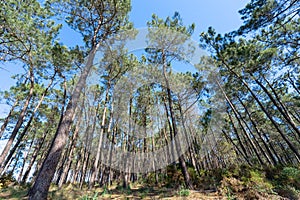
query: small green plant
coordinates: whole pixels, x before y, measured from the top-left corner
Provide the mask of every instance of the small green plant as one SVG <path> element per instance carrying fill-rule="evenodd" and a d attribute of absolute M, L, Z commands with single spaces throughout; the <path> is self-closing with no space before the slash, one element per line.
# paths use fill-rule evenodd
<path fill-rule="evenodd" d="M 226 195 L 228 200 L 235 200 L 236 199 L 234 195 L 233 196 L 232 191 L 230 187 L 226 187 L 226 192 L 227 190 Z"/>
<path fill-rule="evenodd" d="M 97 192 L 92 196 L 86 195 L 79 199 L 82 200 L 97 200 L 98 198 L 98 192 Z"/>
<path fill-rule="evenodd" d="M 124 191 L 124 193 L 128 195 L 132 194 L 132 192 L 130 188 L 125 188 Z"/>
<path fill-rule="evenodd" d="M 131 188 L 129 187 L 124 188 L 123 186 L 119 185 L 116 187 L 116 191 L 117 190 L 124 194 L 129 195 L 132 193 Z"/>
<path fill-rule="evenodd" d="M 104 186 L 103 191 L 101 194 L 101 196 L 103 196 L 107 194 L 108 192 L 109 194 L 109 192 L 106 186 Z"/>
<path fill-rule="evenodd" d="M 143 199 L 148 195 L 145 193 L 141 193 L 140 196 L 141 199 Z"/>
<path fill-rule="evenodd" d="M 184 188 L 185 187 L 181 187 L 178 193 L 179 195 L 179 196 L 183 197 L 188 196 L 190 195 L 190 191 L 189 190 Z"/>

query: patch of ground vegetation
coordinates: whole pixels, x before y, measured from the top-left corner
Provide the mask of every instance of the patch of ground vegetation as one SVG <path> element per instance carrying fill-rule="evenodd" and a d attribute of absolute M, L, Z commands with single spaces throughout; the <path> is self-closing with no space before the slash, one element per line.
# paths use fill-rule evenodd
<path fill-rule="evenodd" d="M 167 168 L 167 173 L 162 173 L 158 174 L 152 173 L 140 179 L 135 183 L 131 183 L 129 188 L 124 188 L 117 183 L 115 183 L 108 187 L 99 187 L 89 190 L 85 185 L 81 190 L 77 185 L 68 184 L 59 189 L 56 185 L 51 185 L 48 197 L 49 200 L 66 199 L 90 200 L 103 199 L 226 199 L 230 200 L 237 199 L 256 199 L 293 200 L 300 199 L 300 171 L 299 167 L 278 167 L 258 168 L 246 166 L 235 166 L 225 169 L 203 170 L 198 173 L 190 167 L 189 169 L 193 182 L 194 190 L 189 190 L 184 187 L 184 181 L 181 172 L 177 166 L 171 166 Z M 30 186 L 29 184 L 25 185 L 19 185 L 10 175 L 0 179 L 0 199 L 27 199 L 27 192 Z"/>

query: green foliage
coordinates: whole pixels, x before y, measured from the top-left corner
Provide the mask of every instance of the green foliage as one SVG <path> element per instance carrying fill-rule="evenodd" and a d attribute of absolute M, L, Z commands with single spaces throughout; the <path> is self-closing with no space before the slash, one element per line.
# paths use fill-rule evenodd
<path fill-rule="evenodd" d="M 250 164 L 258 164 L 263 165 L 268 162 L 268 156 L 256 152 L 255 155 L 248 156 L 244 146 L 251 145 L 253 149 L 258 148 L 262 151 L 267 151 L 262 149 L 263 145 L 267 149 L 272 158 L 272 165 L 283 164 L 277 157 L 283 157 L 292 153 L 292 159 L 285 161 L 287 164 L 297 163 L 300 157 L 299 150 L 299 144 L 291 134 L 299 135 L 299 116 L 296 116 L 295 110 L 299 110 L 299 106 L 294 103 L 295 97 L 299 97 L 299 90 L 295 83 L 299 83 L 299 30 L 300 30 L 298 13 L 299 9 L 299 1 L 271 0 L 251 0 L 244 9 L 240 11 L 245 24 L 237 31 L 222 35 L 217 33 L 211 26 L 206 33 L 201 33 L 200 38 L 200 45 L 211 52 L 210 64 L 216 67 L 215 71 L 219 71 L 219 76 L 213 76 L 222 81 L 218 84 L 222 89 L 223 96 L 226 97 L 228 117 L 230 118 L 223 127 L 224 133 L 233 146 L 237 145 L 242 151 L 237 154 L 245 154 L 245 160 Z M 278 144 L 282 145 L 282 140 L 288 147 L 282 151 Z M 225 113 L 216 119 L 226 118 Z M 275 147 L 269 143 L 270 140 L 274 141 Z M 246 140 L 242 142 L 240 138 L 246 136 Z M 254 145 L 252 143 L 259 139 L 261 141 Z M 240 34 L 249 36 L 240 38 Z M 270 153 L 272 148 L 275 148 L 274 153 Z M 248 133 L 252 137 L 247 137 Z M 262 142 L 267 139 L 268 142 Z"/>
<path fill-rule="evenodd" d="M 190 195 L 190 190 L 185 188 L 186 187 L 182 187 L 181 185 L 179 192 L 178 190 L 178 195 L 182 197 L 186 197 Z"/>
<path fill-rule="evenodd" d="M 82 0 L 70 1 L 66 0 L 62 1 L 52 0 L 54 1 L 49 1 L 49 5 L 54 9 L 56 13 L 62 14 L 66 19 L 67 24 L 73 29 L 81 34 L 86 45 L 88 47 L 91 49 L 97 44 L 102 41 L 103 41 L 112 35 L 125 27 L 130 28 L 132 27 L 128 20 L 128 16 L 127 15 L 131 8 L 131 2 L 128 0 L 117 1 L 113 0 L 99 1 L 88 1 Z M 102 19 L 106 19 L 105 23 L 103 23 Z"/>
<path fill-rule="evenodd" d="M 98 198 L 98 192 L 95 192 L 95 194 L 90 196 L 91 195 L 85 195 L 79 199 L 82 200 L 97 200 Z"/>
<path fill-rule="evenodd" d="M 256 190 L 256 191 L 266 193 L 273 193 L 274 185 L 273 187 L 272 183 L 265 178 L 265 174 L 260 171 L 256 170 L 251 170 L 250 172 L 251 176 L 248 184 Z"/>
<path fill-rule="evenodd" d="M 129 186 L 125 188 L 121 185 L 118 185 L 116 188 L 116 190 L 123 194 L 129 195 L 132 194 L 132 190 L 131 190 L 130 186 Z"/>
<path fill-rule="evenodd" d="M 299 190 L 300 190 L 300 172 L 299 168 L 291 167 L 284 167 L 280 175 L 279 179 L 280 179 L 285 183 L 294 187 Z"/>
<path fill-rule="evenodd" d="M 182 18 L 178 12 L 175 12 L 173 16 L 174 17 L 168 17 L 164 20 L 160 18 L 155 14 L 152 15 L 152 20 L 147 23 L 148 27 L 155 28 L 165 28 L 167 27 L 182 33 L 190 35 L 194 32 L 195 26 L 195 24 L 191 24 L 190 26 L 186 27 L 183 24 Z"/>
<path fill-rule="evenodd" d="M 274 186 L 274 191 L 280 195 L 291 199 L 299 199 L 300 195 L 300 181 L 299 183 L 300 177 L 300 172 L 299 168 L 295 167 L 285 167 L 280 166 L 276 167 L 268 168 L 266 170 L 266 176 L 268 179 Z"/>
<path fill-rule="evenodd" d="M 294 157 L 300 147 L 296 139 L 299 132 L 299 74 L 299 46 L 300 36 L 299 1 L 271 0 L 251 0 L 244 9 L 240 11 L 244 24 L 239 30 L 222 36 L 212 28 L 200 36 L 201 45 L 212 51 L 212 58 L 207 60 L 207 64 L 216 65 L 214 73 L 219 72 L 216 80 L 223 80 L 220 84 L 227 98 L 227 116 L 220 114 L 217 120 L 221 118 L 227 123 L 224 127 L 218 127 L 232 142 L 225 143 L 221 136 L 211 154 L 226 164 L 230 156 L 224 156 L 224 147 L 239 150 L 243 146 L 250 146 L 243 152 L 233 152 L 239 159 L 263 166 L 267 163 L 273 164 L 292 163 L 299 162 Z M 27 0 L 22 1 L 8 0 L 0 2 L 1 39 L 0 48 L 0 62 L 18 61 L 22 63 L 27 71 L 33 71 L 35 78 L 35 90 L 24 120 L 27 120 L 45 90 L 44 82 L 49 80 L 53 73 L 56 86 L 48 91 L 26 136 L 27 141 L 22 141 L 22 145 L 27 146 L 29 141 L 34 139 L 34 149 L 40 144 L 44 143 L 38 153 L 36 163 L 40 162 L 53 138 L 65 100 L 62 82 L 66 80 L 70 92 L 77 77 L 70 71 L 84 62 L 84 58 L 95 45 L 108 38 L 118 31 L 132 27 L 128 20 L 128 13 L 131 9 L 130 0 L 87 1 L 83 0 L 65 1 L 49 0 L 43 5 L 38 0 Z M 223 168 L 203 169 L 198 172 L 192 167 L 187 167 L 194 186 L 200 189 L 217 189 L 229 199 L 237 198 L 237 194 L 249 192 L 247 198 L 250 199 L 261 194 L 274 194 L 274 191 L 283 196 L 293 199 L 299 198 L 300 182 L 300 170 L 296 166 L 263 168 L 241 164 Z M 184 26 L 180 15 L 176 12 L 173 17 L 168 17 L 164 20 L 154 14 L 148 25 L 151 34 L 146 37 L 153 48 L 147 48 L 148 58 L 143 57 L 143 63 L 152 62 L 158 64 L 164 64 L 176 88 L 181 88 L 183 83 L 200 93 L 204 86 L 202 73 L 172 74 L 171 62 L 162 58 L 175 58 L 180 61 L 194 50 L 183 48 L 194 31 L 195 25 Z M 93 97 L 101 105 L 98 111 L 103 112 L 102 105 L 110 100 L 102 98 L 106 86 L 112 92 L 116 80 L 132 67 L 141 68 L 137 59 L 124 57 L 120 68 L 120 62 L 112 59 L 125 52 L 122 47 L 105 53 L 102 65 L 110 65 L 102 80 L 105 86 L 90 87 L 94 92 Z M 167 187 L 179 189 L 178 196 L 190 196 L 190 191 L 179 186 L 184 185 L 184 177 L 178 164 L 167 167 L 162 173 L 148 173 L 143 183 L 155 185 L 156 181 Z M 148 125 L 150 120 L 146 115 L 158 92 L 148 86 L 139 88 L 136 95 L 137 99 L 133 113 L 139 125 Z M 57 14 L 62 14 L 69 26 L 81 34 L 87 49 L 77 47 L 70 49 L 56 40 L 62 25 L 52 19 Z M 25 76 L 15 76 L 19 81 L 17 85 L 1 95 L 9 104 L 16 99 L 20 101 L 11 118 L 15 120 L 31 86 Z M 208 135 L 215 116 L 213 108 L 208 108 L 200 120 L 204 133 Z M 71 159 L 78 164 L 82 148 L 87 148 L 88 143 L 84 143 L 80 132 L 80 143 L 75 143 L 76 151 Z M 0 178 L 0 189 L 6 189 L 10 185 L 15 183 L 11 174 Z M 119 186 L 115 189 L 127 195 L 134 193 L 132 189 Z M 81 199 L 97 199 L 98 191 L 91 195 L 84 195 Z M 195 154 L 201 154 L 202 143 L 197 141 Z M 255 156 L 252 150 L 252 138 L 259 152 Z M 149 192 L 148 188 L 139 192 L 143 199 Z M 179 114 L 176 110 L 179 105 L 175 100 L 170 106 L 174 105 L 175 115 Z M 139 149 L 127 140 L 125 144 L 138 151 Z M 104 187 L 101 197 L 109 193 L 108 188 Z M 236 36 L 249 33 L 254 34 L 244 38 Z M 71 127 L 69 135 L 71 137 L 77 127 Z M 271 161 L 263 153 L 277 157 Z M 94 146 L 94 139 L 87 136 L 87 140 Z M 64 155 L 68 157 L 69 148 Z M 271 152 L 264 152 L 268 147 Z M 221 92 L 217 89 L 211 93 Z M 112 112 L 110 104 L 108 113 Z M 243 140 L 238 141 L 239 134 Z M 115 41 L 111 41 L 110 49 Z M 218 139 L 214 134 L 212 139 Z M 228 118 L 235 115 L 235 119 Z M 94 158 L 93 151 L 90 158 Z M 249 132 L 250 138 L 246 137 Z M 118 140 L 116 144 L 121 144 Z"/>
<path fill-rule="evenodd" d="M 239 29 L 239 33 L 243 33 L 247 32 L 254 31 L 262 27 L 265 27 L 271 24 L 284 24 L 288 20 L 292 18 L 298 11 L 299 5 L 299 1 L 292 1 L 288 2 L 284 0 L 251 0 L 244 9 L 240 10 L 239 12 L 242 16 L 242 20 L 244 20 L 244 25 Z"/>
<path fill-rule="evenodd" d="M 46 63 L 51 60 L 49 51 L 52 47 L 52 43 L 56 37 L 61 26 L 59 23 L 57 26 L 51 18 L 53 14 L 49 9 L 49 7 L 43 6 L 36 0 L 17 1 L 13 0 L 6 1 L 1 1 L 0 6 L 1 12 L 0 16 L 1 26 L 1 32 L 0 61 L 6 61 L 17 60 L 29 65 L 41 68 L 47 66 Z"/>
<path fill-rule="evenodd" d="M 19 185 L 15 182 L 12 182 L 8 185 L 7 185 L 3 188 L 0 187 L 0 199 L 25 199 L 27 195 L 29 187 L 29 185 Z"/>
<path fill-rule="evenodd" d="M 104 185 L 103 190 L 101 193 L 101 196 L 104 196 L 110 193 L 109 189 L 105 186 Z"/>
<path fill-rule="evenodd" d="M 295 167 L 281 167 L 281 166 L 269 168 L 262 169 L 253 167 L 245 166 L 237 167 L 239 166 L 234 166 L 224 171 L 224 178 L 220 187 L 222 192 L 225 194 L 234 194 L 243 191 L 247 191 L 246 194 L 250 196 L 259 196 L 264 194 L 268 194 L 270 195 L 278 193 L 280 195 L 293 199 L 299 199 L 299 169 Z"/>

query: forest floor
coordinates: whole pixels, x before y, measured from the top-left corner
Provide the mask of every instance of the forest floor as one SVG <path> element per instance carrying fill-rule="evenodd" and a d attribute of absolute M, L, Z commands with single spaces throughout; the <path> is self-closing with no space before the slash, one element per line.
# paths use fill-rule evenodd
<path fill-rule="evenodd" d="M 259 192 L 250 193 L 246 190 L 242 192 L 235 193 L 223 195 L 219 191 L 209 190 L 204 190 L 200 191 L 198 190 L 176 189 L 169 188 L 163 187 L 145 187 L 141 185 L 137 185 L 129 189 L 119 189 L 114 186 L 108 189 L 99 188 L 92 190 L 80 189 L 70 185 L 62 189 L 58 189 L 57 187 L 51 187 L 48 197 L 49 200 L 71 200 L 75 199 L 82 200 L 92 200 L 101 199 L 106 200 L 113 199 L 117 200 L 130 199 L 139 200 L 137 199 L 150 200 L 154 200 L 158 199 L 171 200 L 187 199 L 196 200 L 218 200 L 249 199 L 260 199 L 265 200 L 269 199 L 276 200 L 287 200 L 290 198 L 284 198 L 280 196 L 273 194 L 263 194 Z M 3 188 L 0 189 L 0 200 L 4 199 L 17 200 L 23 200 L 27 199 L 26 194 L 27 196 L 28 187 L 11 184 L 9 187 Z"/>
<path fill-rule="evenodd" d="M 82 189 L 77 186 L 79 185 L 65 184 L 62 188 L 58 188 L 55 184 L 51 185 L 48 195 L 48 200 L 96 200 L 101 199 L 105 200 L 114 199 L 122 200 L 132 199 L 136 200 L 143 199 L 152 200 L 156 199 L 173 200 L 181 199 L 202 200 L 241 200 L 300 200 L 300 166 L 294 167 L 283 167 L 281 166 L 269 168 L 252 168 L 248 166 L 234 166 L 226 169 L 202 170 L 199 175 L 192 169 L 189 170 L 195 190 L 191 190 L 183 188 L 184 182 L 183 175 L 179 169 L 172 167 L 166 169 L 166 172 L 158 175 L 159 185 L 155 184 L 155 173 L 151 173 L 139 179 L 134 183 L 130 184 L 129 188 L 120 187 L 120 182 L 115 182 L 109 187 L 96 187 L 90 191 L 84 183 Z M 27 194 L 30 184 L 20 185 L 10 176 L 5 176 L 0 178 L 0 199 L 23 200 L 28 199 Z"/>

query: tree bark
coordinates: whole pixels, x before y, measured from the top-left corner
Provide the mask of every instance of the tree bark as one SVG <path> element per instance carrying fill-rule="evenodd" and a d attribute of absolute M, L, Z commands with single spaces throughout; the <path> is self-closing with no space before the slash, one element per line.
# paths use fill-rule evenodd
<path fill-rule="evenodd" d="M 65 112 L 59 125 L 53 141 L 48 154 L 45 160 L 42 165 L 42 167 L 38 174 L 37 178 L 33 186 L 29 192 L 29 200 L 43 200 L 47 199 L 48 191 L 58 163 L 63 150 L 67 141 L 68 137 L 68 131 L 72 123 L 72 118 L 74 114 L 77 105 L 79 101 L 80 95 L 82 90 L 85 85 L 88 75 L 93 65 L 93 62 L 97 48 L 96 46 L 90 53 L 87 60 L 87 63 L 84 69 L 74 90 Z"/>
<path fill-rule="evenodd" d="M 172 102 L 171 89 L 169 81 L 167 76 L 166 61 L 166 55 L 163 49 L 162 52 L 162 56 L 163 70 L 163 74 L 166 86 L 168 104 L 170 113 L 171 121 L 173 129 L 173 136 L 175 137 L 177 134 L 177 128 L 176 121 L 173 109 Z M 193 185 L 192 185 L 190 177 L 183 155 L 180 155 L 179 157 L 179 161 L 184 178 L 185 182 L 187 188 L 192 189 L 193 189 Z M 179 152 L 178 149 L 179 148 L 176 143 L 175 147 L 177 152 Z M 172 133 L 171 134 L 172 136 Z"/>
<path fill-rule="evenodd" d="M 32 68 L 29 70 L 30 84 L 30 89 L 27 98 L 25 102 L 22 110 L 18 118 L 18 120 L 15 126 L 7 143 L 3 150 L 1 155 L 0 158 L 0 171 L 3 171 L 4 167 L 4 161 L 10 149 L 17 134 L 23 123 L 27 109 L 29 105 L 31 99 L 33 95 L 34 87 L 34 76 Z"/>
<path fill-rule="evenodd" d="M 66 157 L 66 163 L 63 170 L 61 177 L 61 178 L 58 183 L 58 186 L 61 187 L 66 182 L 69 170 L 71 166 L 72 162 L 73 155 L 76 147 L 76 143 L 78 136 L 79 130 L 79 126 L 81 122 L 81 115 L 82 115 L 81 113 L 78 119 L 78 123 L 76 125 L 74 132 L 72 141 L 70 146 L 70 150 L 68 154 L 69 156 Z"/>
<path fill-rule="evenodd" d="M 50 80 L 50 81 L 47 87 L 44 91 L 41 98 L 40 99 L 38 103 L 33 111 L 29 120 L 21 134 L 20 133 L 17 141 L 9 153 L 9 154 L 5 160 L 2 165 L 3 167 L 4 168 L 7 164 L 18 147 L 20 143 L 21 143 L 23 138 L 26 134 L 28 130 L 31 125 L 31 124 L 34 120 L 35 113 L 37 112 L 44 99 L 44 98 L 52 84 L 54 80 L 56 73 L 56 71 Z M 1 167 L 0 169 L 0 175 L 2 172 Z"/>
<path fill-rule="evenodd" d="M 92 173 L 89 185 L 90 188 L 94 186 L 95 179 L 98 175 L 99 169 L 99 162 L 101 150 L 102 143 L 105 127 L 106 115 L 107 109 L 107 105 L 109 100 L 109 96 L 110 84 L 109 82 L 106 89 L 105 99 L 105 103 L 102 116 L 101 123 L 101 128 L 99 136 L 97 151 L 95 161 L 92 168 Z"/>
<path fill-rule="evenodd" d="M 5 119 L 1 127 L 0 132 L 0 138 L 2 137 L 5 130 L 8 124 L 9 120 L 11 117 L 14 110 L 17 105 L 18 105 L 19 101 L 20 100 L 16 99 L 15 102 L 11 108 L 9 113 L 7 117 Z"/>

